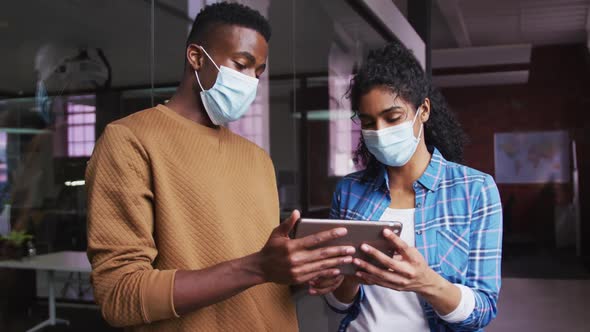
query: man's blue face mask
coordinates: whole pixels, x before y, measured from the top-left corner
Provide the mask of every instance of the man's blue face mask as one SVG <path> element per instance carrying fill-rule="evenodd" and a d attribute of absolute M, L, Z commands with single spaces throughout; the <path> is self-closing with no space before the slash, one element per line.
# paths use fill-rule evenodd
<path fill-rule="evenodd" d="M 256 96 L 258 79 L 241 73 L 228 67 L 223 66 L 219 67 L 208 54 L 202 46 L 202 50 L 219 71 L 215 84 L 209 90 L 205 90 L 202 85 L 197 71 L 195 71 L 197 81 L 201 89 L 200 96 L 206 111 L 214 124 L 219 125 L 224 125 L 230 122 L 238 120 L 246 113 Z"/>

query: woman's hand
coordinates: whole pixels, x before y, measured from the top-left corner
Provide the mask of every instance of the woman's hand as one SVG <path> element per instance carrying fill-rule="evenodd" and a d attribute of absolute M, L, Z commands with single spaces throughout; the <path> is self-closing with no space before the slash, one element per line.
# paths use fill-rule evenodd
<path fill-rule="evenodd" d="M 360 259 L 356 258 L 352 262 L 364 271 L 357 271 L 356 275 L 364 283 L 378 285 L 399 291 L 412 291 L 418 293 L 440 313 L 444 315 L 453 311 L 458 305 L 461 299 L 461 292 L 456 286 L 449 282 L 430 268 L 424 258 L 416 248 L 410 246 L 390 230 L 385 229 L 382 234 L 396 249 L 396 255 L 389 257 L 378 250 L 366 244 L 361 245 L 361 250 L 381 264 L 385 268 L 380 268 Z"/>
<path fill-rule="evenodd" d="M 365 283 L 378 285 L 400 291 L 411 291 L 419 293 L 426 293 L 431 289 L 438 286 L 442 278 L 430 268 L 424 258 L 416 248 L 410 246 L 390 230 L 386 229 L 383 232 L 384 237 L 396 248 L 396 255 L 390 257 L 378 250 L 366 244 L 361 245 L 361 250 L 385 268 L 380 268 L 360 259 L 354 259 L 354 264 L 364 271 L 359 271 L 355 274 Z"/>

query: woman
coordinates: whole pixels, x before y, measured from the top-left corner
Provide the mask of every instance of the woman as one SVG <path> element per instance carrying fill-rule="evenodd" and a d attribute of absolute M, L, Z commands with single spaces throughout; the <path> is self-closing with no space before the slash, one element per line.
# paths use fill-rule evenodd
<path fill-rule="evenodd" d="M 331 217 L 335 219 L 401 221 L 403 225 L 401 238 L 385 230 L 383 235 L 397 250 L 395 257 L 389 257 L 367 245 L 362 246 L 363 251 L 388 269 L 383 269 L 359 259 L 353 260 L 358 269 L 356 276 L 317 280 L 310 283 L 310 294 L 326 294 L 325 299 L 336 314 L 339 331 L 481 331 L 496 315 L 496 306 L 501 280 L 500 276 L 502 221 L 501 204 L 497 188 L 491 176 L 456 163 L 462 159 L 463 133 L 440 93 L 431 86 L 420 65 L 411 52 L 399 43 L 393 43 L 371 53 L 352 81 L 349 93 L 356 119 L 361 124 L 362 136 L 356 158 L 366 166 L 363 171 L 349 175 L 338 183 L 333 199 Z"/>

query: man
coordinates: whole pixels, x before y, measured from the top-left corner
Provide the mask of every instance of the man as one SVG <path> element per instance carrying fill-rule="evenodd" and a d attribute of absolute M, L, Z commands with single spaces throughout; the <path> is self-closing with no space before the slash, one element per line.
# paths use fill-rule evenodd
<path fill-rule="evenodd" d="M 238 4 L 221 3 L 205 7 L 197 16 L 187 42 L 185 71 L 180 86 L 169 103 L 137 113 L 108 125 L 99 141 L 87 169 L 89 204 L 88 254 L 93 267 L 92 278 L 96 297 L 106 321 L 115 326 L 126 326 L 135 331 L 297 331 L 297 321 L 287 285 L 306 283 L 319 278 L 339 279 L 337 265 L 352 262 L 353 247 L 312 248 L 321 243 L 345 235 L 346 229 L 337 229 L 302 239 L 290 240 L 288 234 L 299 217 L 297 210 L 276 229 L 279 209 L 273 165 L 264 150 L 220 126 L 241 117 L 255 97 L 257 79 L 265 70 L 270 34 L 269 24 L 258 12 Z"/>

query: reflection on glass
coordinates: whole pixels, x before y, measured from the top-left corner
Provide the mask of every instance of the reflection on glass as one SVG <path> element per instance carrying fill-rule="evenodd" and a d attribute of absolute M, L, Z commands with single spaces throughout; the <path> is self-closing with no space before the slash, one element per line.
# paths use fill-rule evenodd
<path fill-rule="evenodd" d="M 301 138 L 299 171 L 301 175 L 300 202 L 305 213 L 313 214 L 319 217 L 327 217 L 331 201 L 332 192 L 339 177 L 357 171 L 353 159 L 360 135 L 360 128 L 350 120 L 352 114 L 350 102 L 345 96 L 352 75 L 369 49 L 382 45 L 386 42 L 378 32 L 345 1 L 322 1 L 298 0 L 291 2 L 294 17 L 293 38 L 293 55 L 297 80 L 294 120 L 299 122 Z"/>
<path fill-rule="evenodd" d="M 173 95 L 184 68 L 186 38 L 194 17 L 203 6 L 218 1 L 212 0 L 177 0 L 155 1 L 155 34 L 150 36 L 150 1 L 30 1 L 9 1 L 0 5 L 0 33 L 7 46 L 0 54 L 0 151 L 0 234 L 12 229 L 33 233 L 38 254 L 63 250 L 85 250 L 86 204 L 84 173 L 96 141 L 108 123 L 167 100 Z M 244 118 L 228 125 L 230 129 L 268 151 L 275 165 L 280 202 L 285 214 L 294 208 L 302 208 L 304 214 L 326 217 L 336 180 L 356 169 L 352 161 L 360 134 L 359 126 L 351 122 L 350 101 L 344 97 L 351 76 L 368 49 L 381 45 L 385 41 L 350 5 L 353 1 L 329 0 L 236 0 L 256 9 L 268 18 L 273 29 L 266 72 L 261 76 L 256 100 Z M 92 298 L 87 294 L 67 294 L 71 299 Z M 149 67 L 152 56 L 156 66 Z"/>
<path fill-rule="evenodd" d="M 328 175 L 333 176 L 344 176 L 355 171 L 356 169 L 353 159 L 353 153 L 360 136 L 360 127 L 350 120 L 352 112 L 350 102 L 346 97 L 346 93 L 348 89 L 358 57 L 356 49 L 352 44 L 349 49 L 356 50 L 353 52 L 348 52 L 344 49 L 340 47 L 338 43 L 333 42 L 329 54 L 329 66 L 330 122 L 329 130 L 330 132 L 330 143 L 329 156 L 330 164 Z"/>
<path fill-rule="evenodd" d="M 56 1 L 29 0 L 1 2 L 0 7 L 0 34 L 5 46 L 0 54 L 0 153 L 0 234 L 10 230 L 23 231 L 33 235 L 38 254 L 66 250 L 86 250 L 86 191 L 84 177 L 86 165 L 95 143 L 107 124 L 122 117 L 150 106 L 151 90 L 147 95 L 130 100 L 122 97 L 125 91 L 143 89 L 151 85 L 149 72 L 149 7 L 143 1 Z M 85 276 L 82 293 L 72 292 L 63 296 L 71 299 L 92 298 Z M 39 278 L 38 296 L 46 296 L 43 278 Z M 35 283 L 15 286 L 20 289 L 35 289 Z M 67 280 L 72 276 L 57 275 L 56 279 Z M 0 242 L 0 260 L 3 252 Z M 182 54 L 182 45 L 177 51 Z"/>
<path fill-rule="evenodd" d="M 95 141 L 96 108 L 94 105 L 94 96 L 79 96 L 69 98 L 66 106 L 68 133 L 67 139 L 68 151 L 68 156 L 73 157 L 91 156 Z"/>
<path fill-rule="evenodd" d="M 76 211 L 76 222 L 85 224 L 85 207 L 82 195 L 85 166 L 96 141 L 108 123 L 152 106 L 152 96 L 155 103 L 163 103 L 173 94 L 183 70 L 185 42 L 192 20 L 203 6 L 217 1 L 205 0 L 175 0 L 155 3 L 155 36 L 147 36 L 150 26 L 150 7 L 143 2 L 109 2 L 79 1 L 74 5 L 38 1 L 12 2 L 4 7 L 8 17 L 29 17 L 45 29 L 24 29 L 25 21 L 11 21 L 2 31 L 10 39 L 26 41 L 21 48 L 11 49 L 3 54 L 5 60 L 0 64 L 4 79 L 0 85 L 0 206 L 11 204 L 11 222 L 36 233 L 40 224 L 53 222 L 51 214 Z M 256 100 L 244 118 L 229 125 L 230 129 L 269 151 L 275 165 L 282 205 L 286 209 L 306 207 L 305 212 L 328 207 L 334 185 L 338 178 L 357 169 L 352 161 L 360 133 L 358 126 L 350 121 L 350 101 L 344 97 L 351 76 L 368 49 L 384 44 L 384 40 L 345 0 L 244 0 L 238 1 L 256 9 L 268 17 L 274 31 L 269 46 L 268 70 L 261 76 Z M 149 57 L 155 55 L 154 82 L 151 81 Z M 149 37 L 154 37 L 156 54 L 152 54 Z M 54 17 L 42 14 L 51 11 L 60 14 Z M 56 245 L 55 237 L 45 241 Z M 37 9 L 34 13 L 28 10 L 32 5 Z"/>

